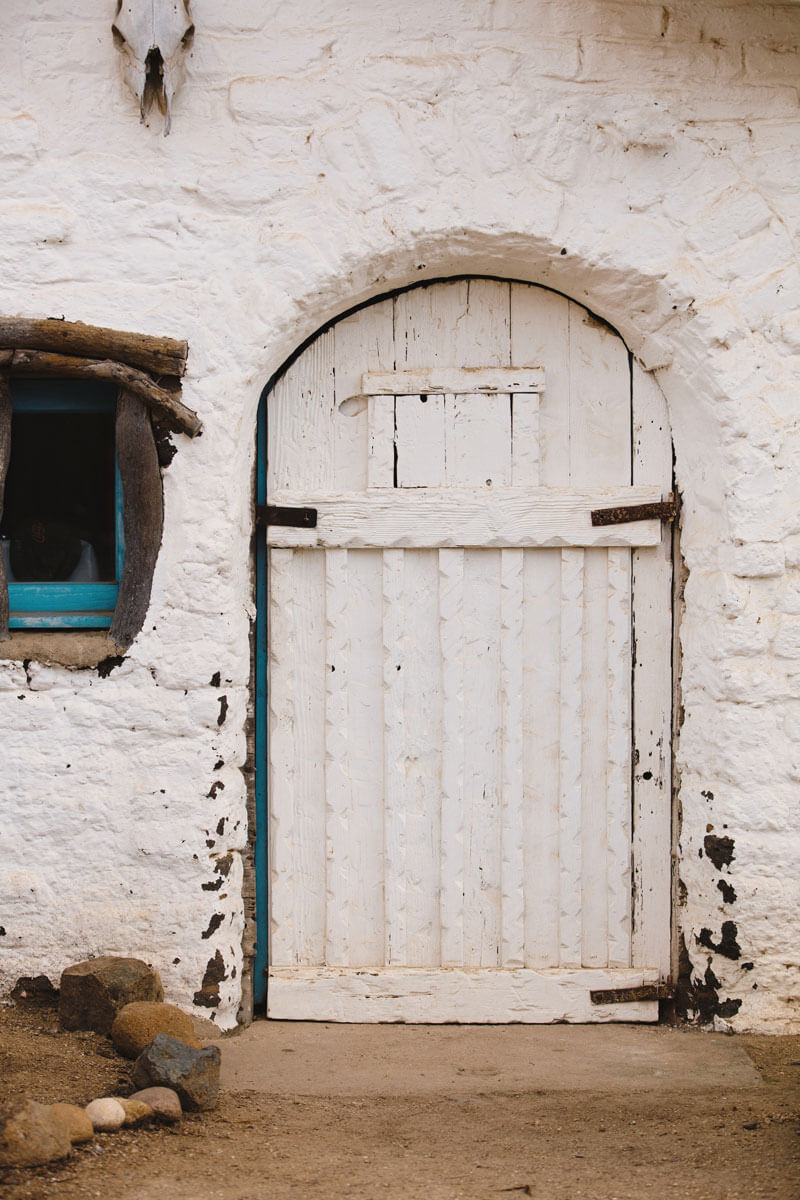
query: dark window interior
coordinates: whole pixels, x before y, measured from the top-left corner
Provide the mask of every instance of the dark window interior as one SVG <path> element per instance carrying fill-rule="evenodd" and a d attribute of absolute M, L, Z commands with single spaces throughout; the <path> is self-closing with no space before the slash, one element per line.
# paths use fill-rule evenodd
<path fill-rule="evenodd" d="M 91 578 L 102 582 L 115 580 L 115 420 L 113 412 L 44 412 L 14 412 L 12 419 L 11 454 L 5 490 L 1 536 L 10 539 L 10 564 L 17 581 L 51 582 L 72 579 L 80 563 L 79 577 L 85 582 L 87 557 L 92 564 Z"/>

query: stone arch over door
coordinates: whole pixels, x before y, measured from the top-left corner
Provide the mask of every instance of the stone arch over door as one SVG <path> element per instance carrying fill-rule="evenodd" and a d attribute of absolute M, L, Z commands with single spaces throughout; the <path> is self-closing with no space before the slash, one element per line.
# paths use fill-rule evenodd
<path fill-rule="evenodd" d="M 602 538 L 590 531 L 589 507 L 670 490 L 671 444 L 662 396 L 613 330 L 566 297 L 536 286 L 472 277 L 421 285 L 364 306 L 321 331 L 274 381 L 267 395 L 269 503 L 318 505 L 318 531 L 270 529 L 270 1014 L 326 1019 L 474 1020 L 655 1019 L 655 1003 L 592 1006 L 589 991 L 659 982 L 670 969 L 670 541 L 648 522 Z M 443 381 L 442 370 L 541 369 L 544 384 L 525 392 Z M 407 376 L 377 395 L 378 379 L 404 371 L 440 372 L 412 383 Z M 520 526 L 498 530 L 506 504 L 524 513 Z M 554 504 L 568 510 L 572 525 L 556 525 Z M 478 515 L 460 535 L 453 527 L 473 508 Z M 639 682 L 633 687 L 632 622 Z M 529 513 L 550 514 L 532 528 Z"/>

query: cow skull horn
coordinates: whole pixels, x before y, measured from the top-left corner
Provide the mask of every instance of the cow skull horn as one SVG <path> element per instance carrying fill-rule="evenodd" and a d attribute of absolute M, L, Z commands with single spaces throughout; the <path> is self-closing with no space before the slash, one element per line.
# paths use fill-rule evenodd
<path fill-rule="evenodd" d="M 165 136 L 170 131 L 172 101 L 183 79 L 185 53 L 191 43 L 194 32 L 188 0 L 119 0 L 112 31 L 116 42 L 124 57 L 124 68 L 126 80 L 139 100 L 142 121 L 155 101 L 166 117 Z"/>

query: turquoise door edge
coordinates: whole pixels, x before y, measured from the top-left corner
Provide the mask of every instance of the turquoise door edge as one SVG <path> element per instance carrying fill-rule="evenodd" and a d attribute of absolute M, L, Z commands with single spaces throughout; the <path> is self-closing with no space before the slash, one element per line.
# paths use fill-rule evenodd
<path fill-rule="evenodd" d="M 254 966 L 254 1006 L 266 1003 L 268 955 L 268 862 L 267 839 L 268 827 L 267 766 L 267 554 L 266 539 L 260 531 L 255 537 L 256 551 L 255 705 L 254 771 L 256 828 L 254 850 L 254 864 L 256 891 L 256 944 Z M 266 399 L 269 384 L 262 393 L 258 408 L 257 432 L 256 504 L 266 504 L 266 474 L 267 458 L 266 435 Z"/>

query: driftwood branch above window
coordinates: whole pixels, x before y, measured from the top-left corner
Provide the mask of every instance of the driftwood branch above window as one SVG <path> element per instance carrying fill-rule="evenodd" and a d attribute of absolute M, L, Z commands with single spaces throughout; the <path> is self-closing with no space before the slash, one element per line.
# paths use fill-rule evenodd
<path fill-rule="evenodd" d="M 69 322 L 53 318 L 37 319 L 14 317 L 0 317 L 0 347 L 47 351 L 81 356 L 96 359 L 109 359 L 143 369 L 157 375 L 183 376 L 188 352 L 187 342 L 174 339 L 87 325 L 81 322 Z"/>
<path fill-rule="evenodd" d="M 34 350 L 0 350 L 0 366 L 11 372 L 11 376 L 22 376 L 32 378 L 80 378 L 115 383 L 125 388 L 158 414 L 161 421 L 167 428 L 194 437 L 202 430 L 202 424 L 196 413 L 158 384 L 146 373 L 118 361 L 89 359 L 67 354 L 60 354 Z"/>

